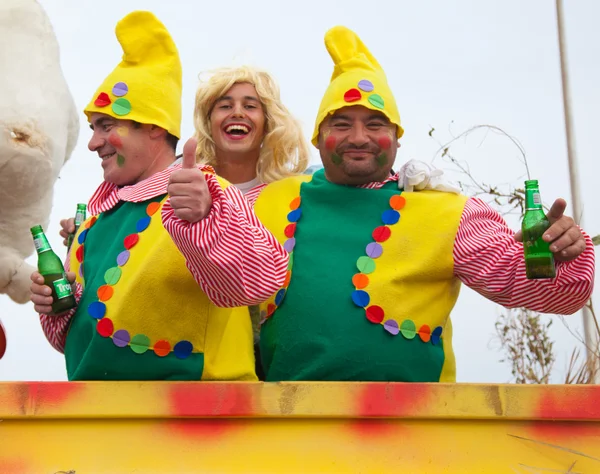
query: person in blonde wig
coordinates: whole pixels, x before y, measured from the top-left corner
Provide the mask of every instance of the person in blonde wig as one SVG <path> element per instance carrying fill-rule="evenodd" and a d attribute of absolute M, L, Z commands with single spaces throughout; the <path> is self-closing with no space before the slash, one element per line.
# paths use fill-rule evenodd
<path fill-rule="evenodd" d="M 195 135 L 197 142 L 197 161 L 214 167 L 217 174 L 226 179 L 246 193 L 257 186 L 302 173 L 307 167 L 309 160 L 309 151 L 300 124 L 281 102 L 279 87 L 267 72 L 247 66 L 232 68 L 224 68 L 213 71 L 207 80 L 201 81 L 196 94 L 194 117 Z"/>

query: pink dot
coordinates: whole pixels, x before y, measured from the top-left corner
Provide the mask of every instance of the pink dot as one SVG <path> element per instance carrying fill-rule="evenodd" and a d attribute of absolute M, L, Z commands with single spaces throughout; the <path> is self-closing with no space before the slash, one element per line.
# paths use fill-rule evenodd
<path fill-rule="evenodd" d="M 119 136 L 115 134 L 111 134 L 108 138 L 108 141 L 113 147 L 118 148 L 122 147 L 122 140 Z"/>
<path fill-rule="evenodd" d="M 331 151 L 335 150 L 337 143 L 337 141 L 335 137 L 330 135 L 330 136 L 327 137 L 325 141 L 325 146 L 328 151 Z"/>
<path fill-rule="evenodd" d="M 378 139 L 378 143 L 380 147 L 384 150 L 388 150 L 391 146 L 391 140 L 389 136 L 383 136 Z"/>

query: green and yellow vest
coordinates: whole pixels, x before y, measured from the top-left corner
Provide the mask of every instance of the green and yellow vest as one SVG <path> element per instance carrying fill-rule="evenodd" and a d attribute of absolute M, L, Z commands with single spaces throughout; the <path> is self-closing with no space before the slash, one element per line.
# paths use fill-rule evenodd
<path fill-rule="evenodd" d="M 84 289 L 77 311 L 71 322 L 65 348 L 67 371 L 70 380 L 255 380 L 252 327 L 247 308 L 223 308 L 215 306 L 200 288 L 186 266 L 186 262 L 162 224 L 161 209 L 168 196 L 163 195 L 140 203 L 120 202 L 115 208 L 90 218 L 80 227 L 71 251 L 71 267 Z"/>
<path fill-rule="evenodd" d="M 453 245 L 466 198 L 453 194 L 430 191 L 402 193 L 393 181 L 376 190 L 336 185 L 328 181 L 321 169 L 312 176 L 293 177 L 267 185 L 256 201 L 255 211 L 262 222 L 291 254 L 289 271 L 283 288 L 260 308 L 263 321 L 260 340 L 262 361 L 268 381 L 294 380 L 395 381 L 420 382 L 455 381 L 455 370 L 450 313 L 459 294 L 460 283 L 453 273 Z"/>

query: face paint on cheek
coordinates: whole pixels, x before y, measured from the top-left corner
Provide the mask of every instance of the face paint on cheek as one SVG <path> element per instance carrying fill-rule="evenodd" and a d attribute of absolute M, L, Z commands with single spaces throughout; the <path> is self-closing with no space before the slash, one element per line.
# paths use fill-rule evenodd
<path fill-rule="evenodd" d="M 117 154 L 117 166 L 119 167 L 123 167 L 125 163 L 125 157 L 119 154 Z"/>
<path fill-rule="evenodd" d="M 327 150 L 331 152 L 335 150 L 337 143 L 337 141 L 335 137 L 333 136 L 328 136 L 325 141 L 325 146 Z"/>
<path fill-rule="evenodd" d="M 339 165 L 341 164 L 343 160 L 342 159 L 339 155 L 334 153 L 334 154 L 331 155 L 331 160 L 334 164 Z"/>
<path fill-rule="evenodd" d="M 389 150 L 392 142 L 390 137 L 388 136 L 383 136 L 378 139 L 378 144 L 381 149 L 385 151 Z"/>
<path fill-rule="evenodd" d="M 117 135 L 111 134 L 108 138 L 108 140 L 107 140 L 113 147 L 118 148 L 122 147 L 123 144 L 121 138 Z"/>
<path fill-rule="evenodd" d="M 121 137 L 125 137 L 128 136 L 129 131 L 128 128 L 124 127 L 118 127 L 116 130 L 118 135 Z"/>
<path fill-rule="evenodd" d="M 387 155 L 384 153 L 382 153 L 378 156 L 377 156 L 376 160 L 379 167 L 384 167 L 387 163 Z"/>

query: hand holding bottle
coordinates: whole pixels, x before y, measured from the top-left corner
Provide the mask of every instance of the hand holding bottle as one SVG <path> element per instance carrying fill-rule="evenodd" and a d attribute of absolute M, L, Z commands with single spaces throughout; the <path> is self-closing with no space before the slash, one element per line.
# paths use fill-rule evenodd
<path fill-rule="evenodd" d="M 53 314 L 52 305 L 54 301 L 52 289 L 44 283 L 45 281 L 43 276 L 38 272 L 34 272 L 31 276 L 32 283 L 30 288 L 32 293 L 31 300 L 34 304 L 34 310 L 41 314 Z M 69 282 L 72 286 L 75 281 L 76 276 L 74 272 L 67 272 L 66 275 Z"/>
<path fill-rule="evenodd" d="M 576 259 L 585 250 L 586 246 L 585 240 L 579 228 L 571 217 L 563 215 L 568 203 L 563 199 L 559 198 L 553 204 L 549 211 L 546 215 L 550 223 L 550 226 L 542 237 L 544 241 L 551 243 L 550 250 L 553 253 L 556 260 L 566 262 Z M 521 242 L 522 240 L 522 232 L 518 231 L 515 235 L 515 240 Z"/>

